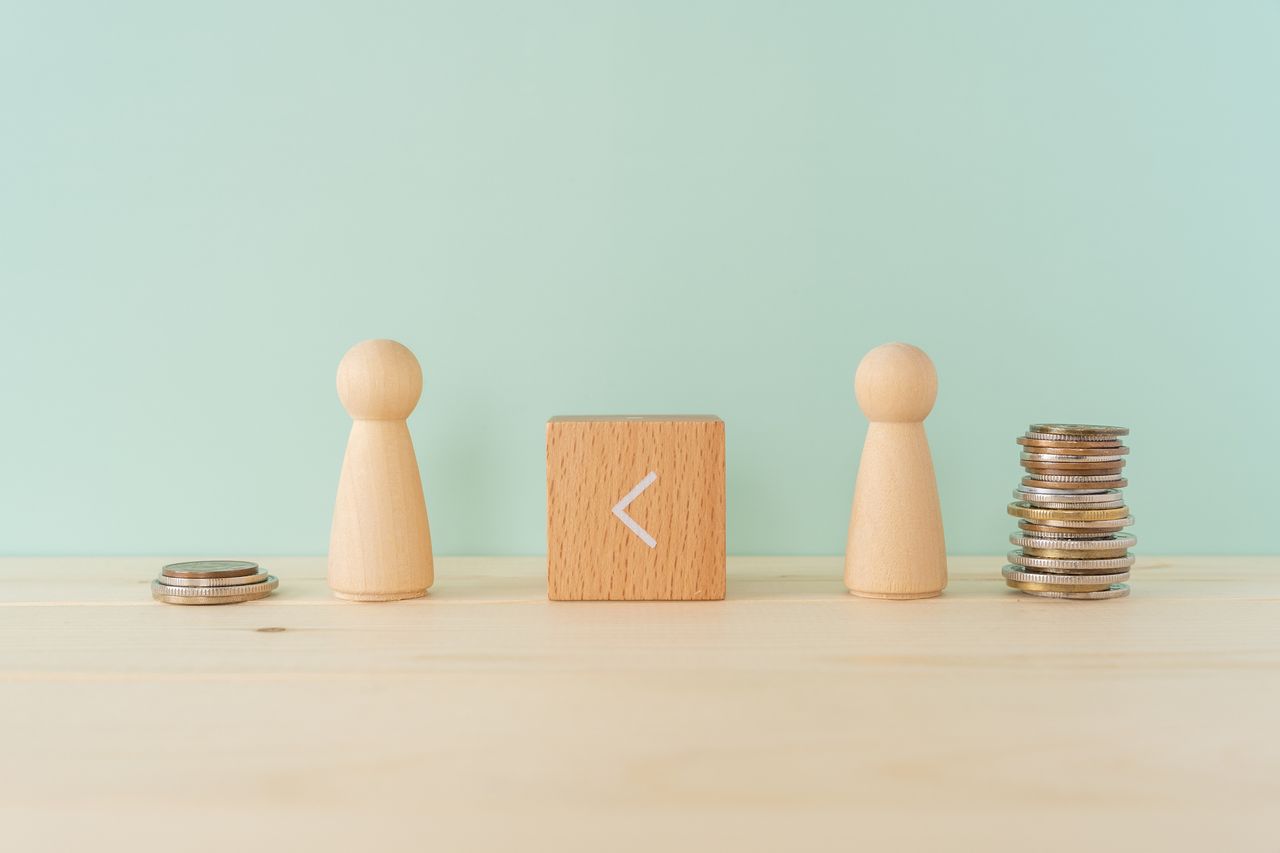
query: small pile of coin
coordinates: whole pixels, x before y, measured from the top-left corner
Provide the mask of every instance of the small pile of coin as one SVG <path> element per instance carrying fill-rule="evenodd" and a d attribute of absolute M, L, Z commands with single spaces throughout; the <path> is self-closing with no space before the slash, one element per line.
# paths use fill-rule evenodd
<path fill-rule="evenodd" d="M 232 604 L 265 598 L 278 587 L 278 579 L 264 571 L 254 562 L 228 560 L 211 560 L 175 563 L 163 566 L 161 574 L 150 584 L 154 600 L 172 604 L 191 605 Z"/>
<path fill-rule="evenodd" d="M 1122 473 L 1129 449 L 1119 440 L 1130 431 L 1123 427 L 1075 424 L 1033 424 L 1016 442 L 1022 446 L 1021 463 L 1026 472 L 1007 512 L 1018 519 L 1019 530 L 1009 537 L 1018 550 L 1010 551 L 1003 575 L 1008 586 L 1033 596 L 1064 599 L 1107 599 L 1128 596 L 1129 569 L 1135 559 L 1127 551 L 1137 540 L 1122 530 L 1133 522 L 1120 490 L 1128 484 Z"/>

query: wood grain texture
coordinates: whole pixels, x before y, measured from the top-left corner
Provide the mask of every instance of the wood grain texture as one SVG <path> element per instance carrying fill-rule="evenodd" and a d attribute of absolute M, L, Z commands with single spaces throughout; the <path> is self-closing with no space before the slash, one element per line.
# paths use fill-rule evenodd
<path fill-rule="evenodd" d="M 715 600 L 725 595 L 725 487 L 724 422 L 712 416 L 636 416 L 632 417 L 565 417 L 552 419 L 547 425 L 548 595 L 553 600 Z M 657 477 L 624 511 L 655 541 L 652 547 L 614 515 L 613 507 L 651 473 Z"/>
<path fill-rule="evenodd" d="M 416 405 L 422 390 L 422 373 L 416 358 L 405 346 L 391 340 L 369 340 L 356 345 L 344 356 L 337 374 L 338 395 L 354 420 L 341 469 L 331 529 L 328 578 L 334 596 L 361 601 L 382 601 L 421 597 L 433 583 L 434 574 L 428 518 L 417 460 L 406 421 Z"/>
<path fill-rule="evenodd" d="M 923 423 L 935 403 L 938 376 L 927 354 L 913 346 L 894 342 L 873 349 L 860 363 L 854 382 L 858 403 L 870 421 L 859 463 L 847 543 L 845 578 L 848 589 L 857 596 L 891 599 L 929 598 L 940 594 L 947 584 L 947 566 L 941 511 L 933 463 Z"/>
<path fill-rule="evenodd" d="M 906 606 L 852 597 L 843 589 L 840 558 L 731 558 L 724 602 L 548 604 L 541 558 L 439 558 L 440 585 L 428 597 L 371 608 L 336 600 L 327 593 L 324 558 L 257 558 L 282 580 L 279 593 L 261 602 L 189 609 L 151 602 L 147 585 L 162 563 L 209 555 L 174 555 L 162 558 L 0 559 L 0 836 L 13 851 L 442 850 L 1082 850 L 1275 850 L 1274 804 L 1280 797 L 1280 743 L 1272 736 L 1280 687 L 1280 558 L 1138 558 L 1131 598 L 1102 603 L 1034 600 L 1004 587 L 1000 557 L 952 557 L 949 594 Z"/>

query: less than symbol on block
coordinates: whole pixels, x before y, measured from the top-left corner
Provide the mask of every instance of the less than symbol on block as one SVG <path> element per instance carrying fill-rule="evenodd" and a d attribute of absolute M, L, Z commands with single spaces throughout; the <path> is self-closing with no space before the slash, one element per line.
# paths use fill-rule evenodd
<path fill-rule="evenodd" d="M 589 600 L 670 601 L 722 600 L 725 592 L 725 425 L 722 419 L 710 415 L 581 416 L 556 416 L 547 422 L 547 557 L 548 597 L 552 601 Z"/>
<path fill-rule="evenodd" d="M 656 539 L 651 535 L 626 512 L 626 508 L 658 478 L 656 472 L 650 472 L 613 506 L 612 513 L 629 529 L 651 549 L 656 547 Z"/>

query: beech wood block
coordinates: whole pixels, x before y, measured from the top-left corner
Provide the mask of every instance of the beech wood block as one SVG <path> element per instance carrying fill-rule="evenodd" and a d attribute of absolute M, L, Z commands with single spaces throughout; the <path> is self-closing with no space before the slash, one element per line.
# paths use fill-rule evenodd
<path fill-rule="evenodd" d="M 715 416 L 573 416 L 552 418 L 547 425 L 548 594 L 551 600 L 718 600 L 725 596 L 725 423 Z"/>

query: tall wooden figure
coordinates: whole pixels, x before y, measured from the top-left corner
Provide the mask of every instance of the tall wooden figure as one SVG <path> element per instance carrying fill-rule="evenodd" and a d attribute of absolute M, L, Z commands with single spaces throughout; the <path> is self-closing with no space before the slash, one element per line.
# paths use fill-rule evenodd
<path fill-rule="evenodd" d="M 361 601 L 384 601 L 425 596 L 434 579 L 428 519 L 419 470 L 406 420 L 417 404 L 422 390 L 422 370 L 411 350 L 391 340 L 367 340 L 351 348 L 342 359 L 337 374 L 337 392 L 344 407 L 354 419 L 340 477 L 332 525 L 327 582 L 337 597 Z"/>
<path fill-rule="evenodd" d="M 938 381 L 933 363 L 921 349 L 904 343 L 892 343 L 873 348 L 861 361 L 854 380 L 857 403 L 870 421 L 859 465 L 846 552 L 845 584 L 854 595 L 885 599 L 911 599 L 938 596 L 947 584 L 946 554 L 935 474 L 923 422 L 934 406 Z"/>

